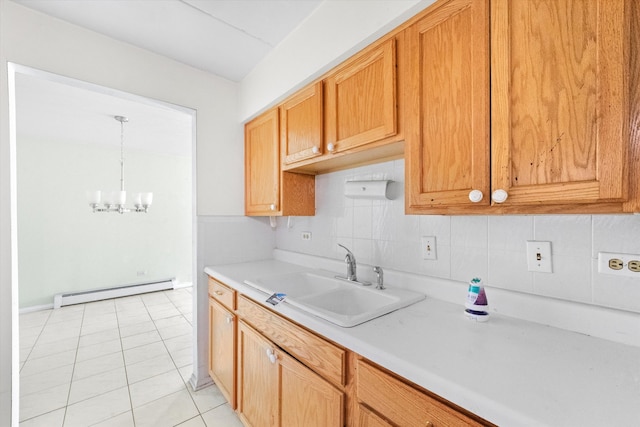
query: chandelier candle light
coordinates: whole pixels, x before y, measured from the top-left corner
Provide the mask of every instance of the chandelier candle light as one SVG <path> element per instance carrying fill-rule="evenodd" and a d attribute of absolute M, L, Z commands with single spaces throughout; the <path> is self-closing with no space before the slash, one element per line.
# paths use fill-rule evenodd
<path fill-rule="evenodd" d="M 121 171 L 120 178 L 120 191 L 102 191 L 98 190 L 92 191 L 87 191 L 87 195 L 88 201 L 94 212 L 116 212 L 123 214 L 129 212 L 142 212 L 147 213 L 153 199 L 153 192 L 134 193 L 134 208 L 126 208 L 126 192 L 124 188 L 124 123 L 128 122 L 128 118 L 123 116 L 114 116 L 115 120 L 119 121 L 121 125 L 121 136 L 120 167 Z"/>

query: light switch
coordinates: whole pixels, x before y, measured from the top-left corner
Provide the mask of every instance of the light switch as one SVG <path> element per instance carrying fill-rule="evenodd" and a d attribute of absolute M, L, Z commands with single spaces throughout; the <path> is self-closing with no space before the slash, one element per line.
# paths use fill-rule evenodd
<path fill-rule="evenodd" d="M 551 252 L 551 242 L 547 241 L 527 241 L 527 257 L 528 271 L 552 273 Z"/>
<path fill-rule="evenodd" d="M 437 260 L 436 241 L 436 236 L 423 236 L 421 240 L 422 248 L 422 258 L 425 260 Z"/>

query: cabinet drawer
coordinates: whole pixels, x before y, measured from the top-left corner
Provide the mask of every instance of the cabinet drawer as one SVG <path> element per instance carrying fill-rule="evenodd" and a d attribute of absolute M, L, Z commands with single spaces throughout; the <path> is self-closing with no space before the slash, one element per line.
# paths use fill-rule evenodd
<path fill-rule="evenodd" d="M 422 392 L 391 375 L 359 359 L 357 366 L 357 399 L 362 402 L 396 425 L 429 425 L 434 427 L 443 426 L 481 426 L 482 424 L 440 401 Z"/>
<path fill-rule="evenodd" d="M 231 310 L 235 310 L 235 290 L 214 279 L 211 277 L 209 277 L 208 285 L 209 289 L 209 295 L 224 305 L 227 309 Z"/>
<path fill-rule="evenodd" d="M 346 351 L 328 342 L 314 334 L 298 326 L 263 307 L 240 294 L 238 298 L 238 305 L 237 314 L 246 322 L 298 360 L 335 385 L 344 386 L 346 377 L 345 370 Z"/>

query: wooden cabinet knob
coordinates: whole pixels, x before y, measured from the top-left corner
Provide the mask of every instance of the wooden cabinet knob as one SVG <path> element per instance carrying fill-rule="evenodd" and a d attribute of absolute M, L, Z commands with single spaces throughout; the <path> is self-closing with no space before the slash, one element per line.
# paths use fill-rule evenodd
<path fill-rule="evenodd" d="M 506 191 L 502 189 L 497 189 L 499 190 L 495 190 L 492 194 L 492 198 L 493 202 L 498 203 L 503 203 L 507 200 L 508 196 L 507 192 Z"/>
<path fill-rule="evenodd" d="M 224 292 L 219 290 L 216 290 L 215 293 L 216 295 L 220 296 L 224 295 Z"/>
<path fill-rule="evenodd" d="M 472 190 L 469 194 L 469 198 L 471 202 L 476 203 L 480 202 L 483 198 L 483 194 L 482 191 L 478 190 Z"/>
<path fill-rule="evenodd" d="M 425 427 L 435 427 L 435 426 L 431 421 L 427 421 L 425 425 Z"/>

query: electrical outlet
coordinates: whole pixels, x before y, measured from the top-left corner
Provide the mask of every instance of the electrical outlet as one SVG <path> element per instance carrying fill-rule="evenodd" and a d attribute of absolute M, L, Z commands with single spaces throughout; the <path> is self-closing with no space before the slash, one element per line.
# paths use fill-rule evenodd
<path fill-rule="evenodd" d="M 598 255 L 598 273 L 640 278 L 640 254 L 626 254 L 601 252 Z"/>
<path fill-rule="evenodd" d="M 312 240 L 312 233 L 308 231 L 303 231 L 301 234 L 301 239 L 304 241 L 308 241 Z"/>
<path fill-rule="evenodd" d="M 422 258 L 426 260 L 437 260 L 437 255 L 436 236 L 423 236 L 421 240 L 422 244 Z"/>
<path fill-rule="evenodd" d="M 527 241 L 527 257 L 528 271 L 552 273 L 551 252 L 551 242 L 547 241 Z"/>
<path fill-rule="evenodd" d="M 608 263 L 608 267 L 612 270 L 621 270 L 624 266 L 623 261 L 619 259 L 615 258 L 611 258 L 613 259 L 609 259 Z"/>

